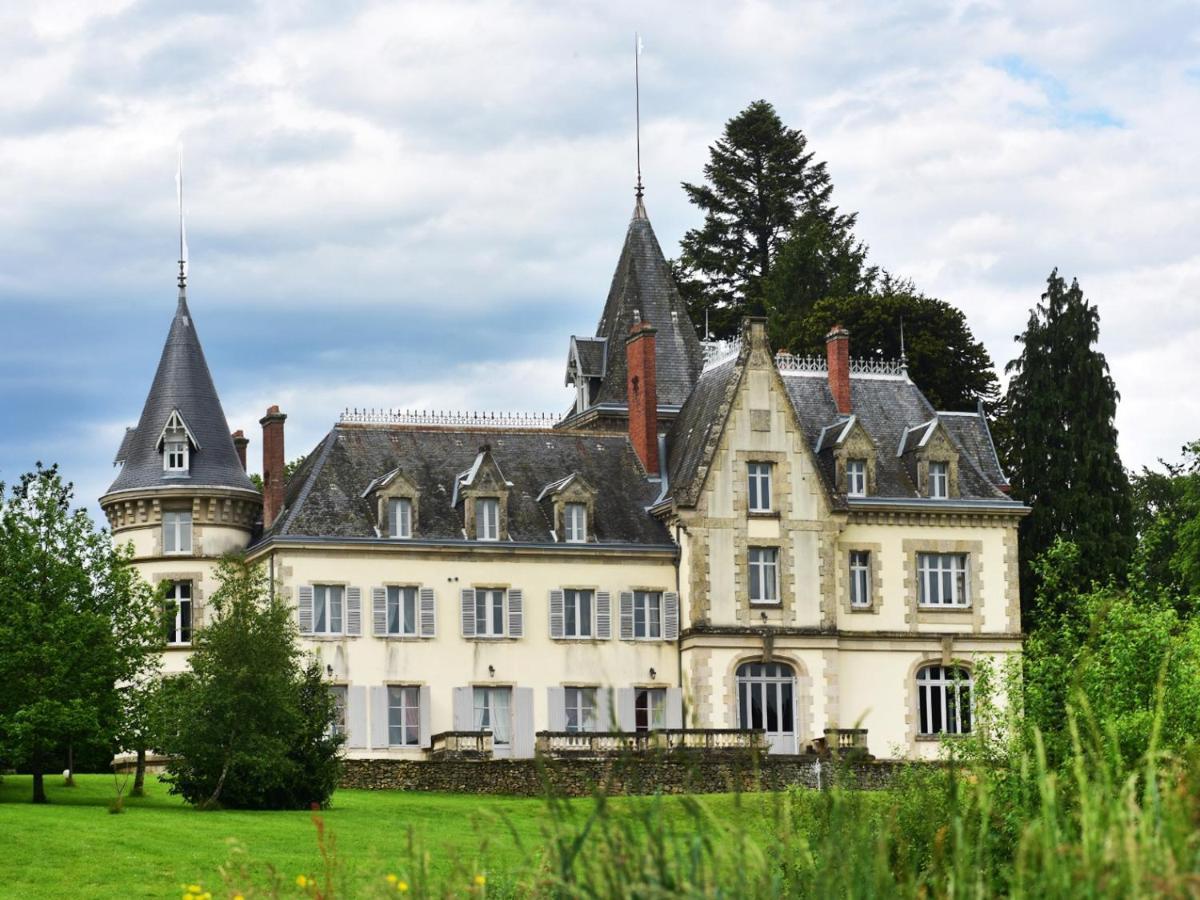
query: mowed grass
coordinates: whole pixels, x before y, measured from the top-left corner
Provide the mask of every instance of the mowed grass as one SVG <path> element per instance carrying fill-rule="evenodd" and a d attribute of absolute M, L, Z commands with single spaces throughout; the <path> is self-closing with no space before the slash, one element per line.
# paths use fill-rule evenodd
<path fill-rule="evenodd" d="M 172 795 L 152 776 L 147 778 L 147 796 L 126 800 L 125 813 L 114 815 L 107 810 L 115 795 L 112 776 L 78 775 L 76 788 L 64 787 L 61 775 L 47 776 L 48 805 L 31 805 L 31 777 L 16 775 L 0 781 L 0 836 L 7 864 L 0 871 L 0 897 L 43 898 L 75 897 L 102 898 L 179 897 L 181 884 L 201 882 L 218 897 L 223 895 L 218 867 L 229 859 L 233 845 L 241 845 L 255 861 L 272 863 L 286 878 L 321 871 L 312 812 L 196 811 Z M 347 867 L 368 879 L 401 869 L 412 829 L 421 848 L 430 854 L 433 869 L 442 873 L 486 871 L 499 882 L 511 882 L 534 864 L 544 843 L 548 806 L 540 799 L 397 792 L 339 790 L 330 808 L 320 814 L 337 841 L 337 852 Z M 709 795 L 700 800 L 710 814 L 727 822 L 733 816 L 745 817 L 748 828 L 770 815 L 769 795 Z M 664 798 L 664 820 L 686 830 L 689 822 L 675 798 Z M 620 798 L 611 802 L 617 814 L 632 814 L 650 798 Z M 593 807 L 590 798 L 571 802 L 572 811 L 582 815 Z"/>

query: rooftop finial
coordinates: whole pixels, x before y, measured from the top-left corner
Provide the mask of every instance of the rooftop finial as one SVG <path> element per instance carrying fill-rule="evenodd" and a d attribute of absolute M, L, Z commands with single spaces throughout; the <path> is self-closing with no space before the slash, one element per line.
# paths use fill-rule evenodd
<path fill-rule="evenodd" d="M 907 358 L 905 346 L 904 327 L 903 315 L 900 318 L 900 352 L 899 363 L 902 369 L 906 371 L 907 369 Z"/>
<path fill-rule="evenodd" d="M 185 223 L 183 205 L 183 184 L 182 165 L 183 159 L 182 142 L 178 148 L 177 170 L 176 179 L 179 222 L 179 272 L 178 281 L 181 299 L 184 295 L 186 284 L 188 257 Z"/>
<path fill-rule="evenodd" d="M 635 31 L 635 121 L 636 143 L 637 180 L 635 190 L 635 196 L 640 201 L 644 193 L 640 163 L 640 77 L 639 60 L 644 46 L 639 34 Z"/>

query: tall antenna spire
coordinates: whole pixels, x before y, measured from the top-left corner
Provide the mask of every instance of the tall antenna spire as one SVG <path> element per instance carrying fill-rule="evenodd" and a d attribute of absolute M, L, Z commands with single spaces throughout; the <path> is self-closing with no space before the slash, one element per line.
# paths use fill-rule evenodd
<path fill-rule="evenodd" d="M 176 177 L 179 223 L 179 258 L 178 262 L 179 268 L 178 282 L 181 299 L 185 294 L 188 259 L 188 253 L 183 203 L 183 178 L 182 169 L 183 159 L 182 142 L 178 148 L 177 171 Z"/>
<path fill-rule="evenodd" d="M 636 142 L 637 181 L 634 195 L 640 200 L 644 193 L 640 163 L 640 68 L 639 63 L 643 45 L 640 35 L 635 31 L 635 118 Z"/>
<path fill-rule="evenodd" d="M 900 361 L 901 368 L 907 371 L 907 358 L 905 346 L 904 325 L 903 315 L 900 318 Z"/>

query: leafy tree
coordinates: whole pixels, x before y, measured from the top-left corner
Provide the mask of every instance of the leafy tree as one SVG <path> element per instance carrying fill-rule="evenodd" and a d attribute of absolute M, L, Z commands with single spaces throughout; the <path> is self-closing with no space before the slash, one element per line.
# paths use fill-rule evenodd
<path fill-rule="evenodd" d="M 307 457 L 305 453 L 284 464 L 284 480 L 286 484 L 305 461 Z M 252 473 L 248 476 L 258 490 L 262 491 L 263 485 L 261 475 L 257 473 Z"/>
<path fill-rule="evenodd" d="M 1124 574 L 1132 548 L 1133 519 L 1129 481 L 1117 452 L 1114 418 L 1119 397 L 1103 354 L 1094 348 L 1099 334 L 1099 314 L 1074 280 L 1069 287 L 1055 269 L 1039 304 L 1032 310 L 1025 332 L 1016 338 L 1022 343 L 1022 355 L 1008 364 L 1007 421 L 1001 449 L 1010 475 L 1014 496 L 1032 505 L 1032 512 L 1021 525 L 1022 598 L 1027 610 L 1033 596 L 1031 564 L 1062 535 L 1078 546 L 1083 572 L 1098 580 Z"/>
<path fill-rule="evenodd" d="M 809 313 L 797 321 L 778 316 L 770 321 L 774 344 L 799 354 L 825 355 L 825 336 L 833 325 L 842 324 L 850 331 L 853 356 L 899 359 L 902 322 L 910 376 L 936 408 L 943 410 L 965 410 L 975 406 L 979 399 L 990 405 L 998 401 L 999 389 L 993 363 L 984 345 L 974 337 L 962 312 L 950 304 L 918 293 L 910 282 L 897 280 L 886 274 L 870 294 L 833 295 L 815 301 Z"/>
<path fill-rule="evenodd" d="M 132 548 L 114 548 L 104 530 L 96 530 L 85 510 L 71 510 L 72 486 L 62 481 L 55 465 L 44 469 L 39 462 L 35 471 L 24 475 L 6 498 L 0 484 L 0 743 L 10 760 L 28 767 L 33 775 L 33 803 L 45 803 L 44 775 L 67 743 L 92 739 L 113 740 L 121 725 L 120 685 L 131 683 L 153 667 L 162 644 L 161 613 L 155 593 L 131 565 Z"/>
<path fill-rule="evenodd" d="M 766 313 L 765 285 L 784 246 L 794 241 L 792 271 L 798 277 L 804 268 L 826 255 L 843 267 L 849 257 L 866 252 L 850 236 L 856 216 L 840 213 L 832 203 L 832 184 L 824 162 L 815 161 L 802 131 L 785 127 L 771 103 L 759 99 L 726 123 L 722 137 L 711 146 L 703 184 L 682 184 L 691 202 L 705 213 L 702 227 L 687 231 L 681 242 L 681 256 L 676 270 L 694 322 L 704 322 L 706 309 L 711 315 L 710 326 L 716 338 L 734 335 L 743 316 Z M 801 303 L 806 293 L 793 291 L 796 301 Z M 836 280 L 835 276 L 821 273 L 818 280 Z"/>
<path fill-rule="evenodd" d="M 1184 460 L 1182 464 L 1163 463 L 1164 472 L 1145 468 L 1132 479 L 1133 504 L 1138 542 L 1131 569 L 1131 584 L 1140 590 L 1162 593 L 1171 598 L 1181 613 L 1200 613 L 1200 440 L 1183 448 Z"/>
<path fill-rule="evenodd" d="M 165 680 L 160 748 L 168 757 L 166 780 L 172 792 L 201 807 L 296 809 L 327 802 L 339 777 L 341 736 L 331 733 L 335 715 L 334 700 L 316 658 L 305 659 L 298 646 L 290 609 L 280 600 L 267 597 L 262 570 L 235 556 L 222 560 L 216 576 L 220 586 L 211 599 L 216 618 L 196 635 L 187 673 Z"/>

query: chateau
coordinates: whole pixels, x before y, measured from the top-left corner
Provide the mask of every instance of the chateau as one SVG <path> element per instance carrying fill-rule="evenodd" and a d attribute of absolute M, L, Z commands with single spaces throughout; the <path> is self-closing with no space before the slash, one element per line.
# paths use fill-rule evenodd
<path fill-rule="evenodd" d="M 775 753 L 800 753 L 823 739 L 866 741 L 877 756 L 930 756 L 943 736 L 971 730 L 972 671 L 986 658 L 998 663 L 1021 650 L 1016 528 L 1027 507 L 1009 497 L 982 411 L 935 411 L 900 362 L 860 361 L 851 356 L 852 335 L 832 322 L 824 360 L 772 352 L 763 320 L 748 319 L 737 341 L 704 345 L 690 322 L 639 195 L 596 334 L 569 338 L 565 377 L 576 398 L 562 419 L 347 412 L 285 480 L 285 414 L 272 405 L 262 419 L 263 490 L 245 474 L 247 437 L 230 432 L 189 311 L 182 277 L 176 314 L 140 419 L 126 434 L 116 458 L 121 472 L 100 501 L 118 543 L 133 542 L 138 567 L 150 582 L 169 584 L 167 674 L 184 669 L 193 636 L 206 622 L 218 558 L 237 549 L 264 566 L 272 593 L 294 607 L 302 641 L 322 662 L 339 700 L 348 756 L 413 758 L 468 745 L 496 757 L 597 750 L 643 740 L 703 746 L 733 745 L 752 733 Z"/>

